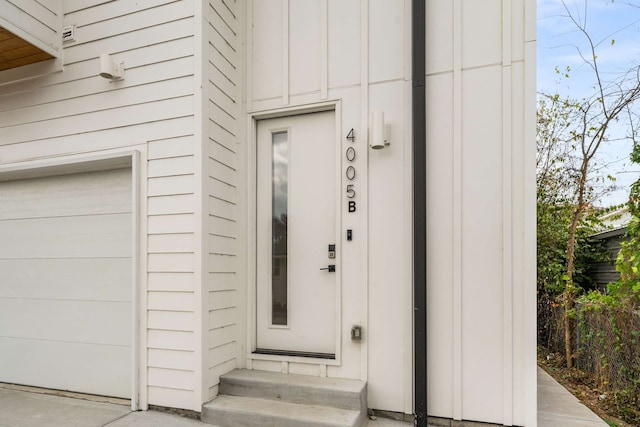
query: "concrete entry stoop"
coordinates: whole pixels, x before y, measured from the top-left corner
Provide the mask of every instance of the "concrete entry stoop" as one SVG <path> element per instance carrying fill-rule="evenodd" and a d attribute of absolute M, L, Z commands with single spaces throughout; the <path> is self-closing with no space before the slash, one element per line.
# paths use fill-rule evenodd
<path fill-rule="evenodd" d="M 328 378 L 250 370 L 235 370 L 221 377 L 219 396 L 202 407 L 202 421 L 220 427 L 358 427 L 363 426 L 367 413 L 366 381 Z"/>

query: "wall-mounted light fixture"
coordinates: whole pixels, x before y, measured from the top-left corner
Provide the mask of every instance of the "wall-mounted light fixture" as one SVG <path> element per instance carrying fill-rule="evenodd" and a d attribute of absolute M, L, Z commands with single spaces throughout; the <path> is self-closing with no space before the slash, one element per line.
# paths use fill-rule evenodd
<path fill-rule="evenodd" d="M 390 144 L 389 137 L 389 126 L 384 124 L 384 112 L 380 111 L 375 111 L 371 113 L 370 124 L 370 132 L 369 136 L 370 146 L 373 149 L 381 149 Z"/>
<path fill-rule="evenodd" d="M 124 79 L 124 62 L 117 63 L 113 61 L 110 55 L 104 53 L 100 55 L 100 76 L 104 78 L 112 81 Z"/>

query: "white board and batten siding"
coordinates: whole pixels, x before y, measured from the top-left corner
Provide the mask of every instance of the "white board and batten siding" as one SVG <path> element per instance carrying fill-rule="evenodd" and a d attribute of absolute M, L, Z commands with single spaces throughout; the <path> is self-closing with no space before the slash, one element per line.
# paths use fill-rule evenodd
<path fill-rule="evenodd" d="M 535 112 L 535 2 L 527 0 L 508 2 L 493 0 L 478 1 L 472 0 L 454 1 L 440 0 L 427 2 L 427 124 L 427 155 L 428 359 L 429 415 L 448 418 L 478 420 L 500 424 L 534 426 L 536 422 L 535 321 L 535 205 L 534 134 Z"/>
<path fill-rule="evenodd" d="M 196 283 L 200 283 L 193 266 L 202 246 L 195 240 L 195 211 L 201 204 L 194 193 L 196 147 L 194 137 L 196 107 L 194 103 L 195 1 L 149 0 L 138 1 L 64 0 L 63 25 L 76 25 L 75 41 L 63 44 L 64 71 L 25 81 L 18 81 L 0 86 L 0 165 L 63 157 L 75 158 L 82 162 L 84 156 L 135 149 L 140 152 L 140 224 L 141 240 L 139 289 L 140 305 L 140 402 L 142 407 L 151 404 L 199 410 L 203 400 L 197 367 L 201 358 L 201 344 L 197 337 L 202 314 L 195 300 Z M 99 76 L 99 56 L 107 52 L 116 61 L 125 63 L 125 79 L 113 83 Z"/>
<path fill-rule="evenodd" d="M 240 265 L 241 235 L 238 189 L 242 175 L 247 172 L 239 163 L 240 132 L 244 123 L 240 118 L 242 86 L 242 60 L 244 54 L 242 16 L 244 9 L 240 3 L 233 0 L 211 0 L 206 2 L 204 11 L 205 25 L 203 32 L 207 39 L 204 55 L 206 59 L 207 95 L 205 108 L 207 121 L 206 126 L 207 138 L 203 142 L 207 154 L 205 184 L 208 191 L 208 198 L 204 206 L 207 216 L 206 225 L 207 233 L 205 245 L 208 249 L 208 275 L 203 283 L 207 299 L 208 317 L 205 323 L 207 350 L 206 356 L 205 391 L 207 400 L 217 395 L 220 375 L 228 372 L 238 366 L 238 355 L 242 348 L 239 320 L 241 315 Z"/>
<path fill-rule="evenodd" d="M 535 1 L 465 0 L 436 0 L 427 2 L 427 59 L 428 281 L 429 415 L 453 419 L 478 420 L 508 425 L 535 425 L 535 258 L 533 160 L 535 18 Z M 272 110 L 328 100 L 340 99 L 343 150 L 351 127 L 356 131 L 358 205 L 364 207 L 353 216 L 343 215 L 343 228 L 353 228 L 358 240 L 343 248 L 343 365 L 327 369 L 327 375 L 367 379 L 369 407 L 407 413 L 412 412 L 411 225 L 411 60 L 410 55 L 411 21 L 410 2 L 360 1 L 248 1 L 247 22 L 247 110 L 252 111 Z M 367 150 L 368 113 L 382 110 L 391 129 L 391 146 L 379 151 Z M 364 339 L 358 349 L 348 338 L 348 327 L 355 322 L 364 325 Z M 260 362 L 261 369 L 278 369 Z"/>
<path fill-rule="evenodd" d="M 347 196 L 341 191 L 341 227 L 338 236 L 346 236 L 345 229 L 352 229 L 355 237 L 350 243 L 345 237 L 336 243 L 341 260 L 341 287 L 340 365 L 317 369 L 311 364 L 289 363 L 289 370 L 332 377 L 360 379 L 368 381 L 368 407 L 398 412 L 412 413 L 411 298 L 411 224 L 410 138 L 410 82 L 407 74 L 410 69 L 410 11 L 408 1 L 314 1 L 297 2 L 256 0 L 248 3 L 248 59 L 247 107 L 250 111 L 273 110 L 338 99 L 336 122 L 339 136 L 339 158 L 336 169 L 341 189 L 348 183 L 354 184 L 357 212 L 347 213 Z M 371 152 L 367 141 L 369 113 L 376 110 L 384 110 L 386 123 L 390 124 L 392 145 L 384 150 Z M 353 324 L 361 325 L 364 332 L 362 342 L 350 340 L 350 329 Z M 255 360 L 253 368 L 279 370 L 279 365 Z M 345 170 L 349 165 L 356 169 L 356 180 L 346 182 Z M 343 154 L 349 146 L 356 150 L 355 159 L 348 163 Z M 345 138 L 352 128 L 356 137 L 353 143 Z"/>

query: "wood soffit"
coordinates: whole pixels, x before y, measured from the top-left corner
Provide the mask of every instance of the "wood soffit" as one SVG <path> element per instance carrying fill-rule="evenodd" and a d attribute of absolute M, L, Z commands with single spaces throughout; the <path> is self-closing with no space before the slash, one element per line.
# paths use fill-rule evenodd
<path fill-rule="evenodd" d="M 54 58 L 51 55 L 41 50 L 3 28 L 0 26 L 0 71 L 49 60 Z"/>

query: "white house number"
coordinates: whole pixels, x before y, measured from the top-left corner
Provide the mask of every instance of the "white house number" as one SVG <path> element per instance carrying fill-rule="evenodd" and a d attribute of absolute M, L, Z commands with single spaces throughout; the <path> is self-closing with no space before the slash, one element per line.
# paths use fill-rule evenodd
<path fill-rule="evenodd" d="M 356 212 L 356 200 L 352 200 L 356 198 L 355 184 L 351 183 L 346 184 L 346 195 L 348 199 L 348 212 L 351 213 Z M 355 167 L 351 164 L 349 164 L 346 169 L 345 174 L 348 182 L 352 182 L 356 179 L 356 171 Z M 353 146 L 349 146 L 346 151 L 345 154 L 347 162 L 350 163 L 354 162 L 356 157 L 356 151 Z M 353 127 L 347 134 L 346 139 L 351 141 L 351 143 L 355 143 L 355 135 Z"/>

